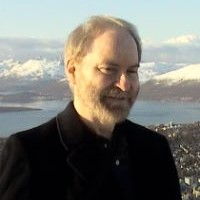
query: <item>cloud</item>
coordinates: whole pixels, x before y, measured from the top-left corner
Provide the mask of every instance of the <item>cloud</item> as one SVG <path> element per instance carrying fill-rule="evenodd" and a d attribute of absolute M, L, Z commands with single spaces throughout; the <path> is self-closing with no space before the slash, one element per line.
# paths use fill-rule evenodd
<path fill-rule="evenodd" d="M 189 34 L 191 35 L 185 35 L 173 38 L 170 39 L 165 42 L 167 44 L 180 46 L 183 45 L 200 45 L 200 36 Z"/>
<path fill-rule="evenodd" d="M 149 62 L 157 62 L 178 63 L 190 63 L 188 64 L 196 63 L 200 63 L 200 58 L 199 54 L 200 50 L 200 36 L 194 35 L 183 35 L 175 38 L 171 38 L 158 44 L 154 42 L 149 39 L 143 41 L 143 50 L 142 61 Z M 8 59 L 11 58 L 24 61 L 30 59 L 38 58 L 40 57 L 50 59 L 60 59 L 62 54 L 64 45 L 64 41 L 56 40 L 46 40 L 34 38 L 0 38 L 0 60 Z"/>
<path fill-rule="evenodd" d="M 157 62 L 178 63 L 198 63 L 200 62 L 200 58 L 199 54 L 200 50 L 200 37 L 196 35 L 184 35 L 186 36 L 181 36 L 173 38 L 170 39 L 159 44 L 148 43 L 146 44 L 144 43 L 142 60 L 144 61 L 153 62 L 151 61 Z"/>
<path fill-rule="evenodd" d="M 12 58 L 19 60 L 25 60 L 33 58 L 43 57 L 51 59 L 55 59 L 59 57 L 61 54 L 63 50 L 63 42 L 58 40 L 45 40 L 33 38 L 0 38 L 0 58 L 1 60 L 5 59 Z"/>

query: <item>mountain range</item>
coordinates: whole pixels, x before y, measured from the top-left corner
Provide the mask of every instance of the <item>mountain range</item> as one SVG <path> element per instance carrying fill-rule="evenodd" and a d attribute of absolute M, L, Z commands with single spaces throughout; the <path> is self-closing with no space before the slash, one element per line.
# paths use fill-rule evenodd
<path fill-rule="evenodd" d="M 140 96 L 139 96 L 141 99 L 156 100 L 181 101 L 193 101 L 200 102 L 200 64 L 191 64 L 169 72 L 156 76 L 144 83 L 141 88 Z"/>
<path fill-rule="evenodd" d="M 67 97 L 71 95 L 65 77 L 63 62 L 56 60 L 50 60 L 38 58 L 39 59 L 31 59 L 24 62 L 17 61 L 12 59 L 0 61 L 0 101 L 29 101 L 41 99 L 55 99 Z M 141 85 L 141 90 L 139 98 L 143 100 L 171 100 L 194 101 L 200 101 L 200 64 L 171 63 L 157 62 L 142 62 L 139 70 L 139 74 Z"/>

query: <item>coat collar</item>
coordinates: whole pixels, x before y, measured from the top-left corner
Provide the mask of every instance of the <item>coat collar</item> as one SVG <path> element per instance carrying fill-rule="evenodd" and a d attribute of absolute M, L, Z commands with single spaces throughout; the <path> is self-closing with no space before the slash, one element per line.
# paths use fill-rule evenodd
<path fill-rule="evenodd" d="M 98 139 L 109 141 L 106 139 L 101 138 L 103 137 L 98 136 L 84 124 L 74 107 L 73 102 L 70 102 L 67 106 L 64 111 L 58 114 L 56 119 L 57 121 L 57 126 L 59 134 L 61 139 L 65 145 L 65 149 L 69 150 L 73 150 L 80 146 L 80 145 L 85 144 L 91 143 Z"/>
<path fill-rule="evenodd" d="M 73 150 L 83 144 L 87 144 L 92 143 L 98 140 L 103 142 L 110 143 L 110 140 L 107 139 L 97 135 L 90 129 L 84 124 L 74 107 L 73 102 L 70 102 L 67 106 L 64 111 L 58 114 L 56 118 L 57 128 L 61 139 L 64 144 L 65 149 L 69 150 Z M 124 123 L 126 123 L 126 121 L 116 125 L 114 129 L 113 134 L 111 141 L 112 142 L 116 140 L 116 138 L 120 137 L 121 132 L 124 132 Z"/>
<path fill-rule="evenodd" d="M 124 132 L 122 129 L 123 127 L 123 123 L 115 126 L 113 133 L 113 136 L 111 141 L 102 137 L 98 136 L 87 127 L 82 121 L 79 116 L 74 107 L 73 102 L 70 102 L 67 106 L 65 110 L 57 115 L 56 119 L 57 127 L 61 142 L 66 151 L 68 152 L 67 157 L 67 162 L 76 173 L 84 180 L 88 180 L 88 177 L 91 177 L 91 169 L 97 168 L 100 163 L 99 157 L 103 157 L 104 151 L 103 146 L 106 142 L 110 150 L 117 149 L 116 147 L 119 141 L 122 141 L 121 138 Z"/>

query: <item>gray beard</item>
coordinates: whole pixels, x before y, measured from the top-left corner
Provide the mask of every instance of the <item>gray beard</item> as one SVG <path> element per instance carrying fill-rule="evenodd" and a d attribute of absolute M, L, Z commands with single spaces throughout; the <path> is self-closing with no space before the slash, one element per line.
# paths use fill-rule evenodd
<path fill-rule="evenodd" d="M 77 92 L 78 97 L 88 109 L 92 116 L 101 123 L 117 123 L 123 121 L 127 118 L 132 107 L 137 96 L 138 92 L 135 95 L 130 92 L 123 92 L 119 89 L 111 86 L 107 88 L 100 92 L 94 87 L 87 88 L 87 91 L 85 92 L 79 88 Z M 127 102 L 124 104 L 125 103 L 120 104 L 119 102 L 116 103 L 114 99 L 108 97 L 119 98 L 126 98 Z M 88 92 L 89 97 L 85 96 Z"/>

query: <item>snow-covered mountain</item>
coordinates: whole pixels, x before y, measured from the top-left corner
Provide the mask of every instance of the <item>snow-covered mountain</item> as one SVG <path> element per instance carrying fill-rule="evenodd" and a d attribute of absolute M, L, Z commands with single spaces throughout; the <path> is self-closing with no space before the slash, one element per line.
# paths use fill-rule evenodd
<path fill-rule="evenodd" d="M 175 70 L 161 75 L 154 78 L 158 83 L 160 82 L 164 82 L 169 85 L 182 83 L 188 81 L 195 81 L 200 82 L 200 64 L 193 64 L 180 68 L 182 69 Z"/>
<path fill-rule="evenodd" d="M 30 81 L 39 80 L 58 79 L 62 79 L 64 76 L 64 68 L 60 61 L 49 61 L 45 59 L 32 59 L 27 61 L 23 63 L 11 59 L 9 60 L 4 60 L 0 62 L 0 78 L 5 78 L 7 79 L 12 78 Z"/>
<path fill-rule="evenodd" d="M 9 59 L 11 60 L 6 60 L 0 61 L 0 101 L 3 97 L 1 95 L 6 93 L 27 92 L 33 92 L 34 99 L 37 95 L 43 98 L 61 98 L 70 94 L 66 81 L 63 64 L 57 60 L 52 61 L 45 59 L 33 59 L 22 62 Z M 160 62 L 142 62 L 139 71 L 139 76 L 141 84 L 141 88 L 140 97 L 143 99 L 159 100 L 173 98 L 177 100 L 178 98 L 189 99 L 200 99 L 199 95 L 200 93 L 200 64 L 187 65 L 183 63 L 175 63 L 177 64 Z M 16 99 L 20 94 L 11 97 Z M 29 98 L 32 93 L 28 93 Z"/>
<path fill-rule="evenodd" d="M 8 59 L 10 60 L 6 60 L 0 61 L 0 78 L 8 79 L 11 78 L 19 79 L 23 80 L 32 81 L 55 79 L 57 80 L 65 77 L 63 64 L 59 61 L 55 60 L 56 61 L 51 61 L 44 59 L 32 59 L 22 63 L 23 62 L 16 61 L 12 59 Z M 186 64 L 173 64 L 165 63 L 157 62 L 159 63 L 153 62 L 143 62 L 140 67 L 139 70 L 139 74 L 140 80 L 142 83 L 147 81 L 158 75 L 168 72 L 172 70 L 180 68 Z"/>
<path fill-rule="evenodd" d="M 67 87 L 67 83 L 64 84 L 59 81 L 65 78 L 64 67 L 60 61 L 56 60 L 53 61 L 45 59 L 31 59 L 24 62 L 16 61 L 12 59 L 0 61 L 0 94 L 8 94 L 7 97 L 3 96 L 0 95 L 0 99 L 3 98 L 3 99 L 8 98 L 12 100 L 12 98 L 21 100 L 19 96 L 23 93 L 22 96 L 26 99 L 32 95 L 32 97 L 39 96 L 45 96 L 45 98 L 56 98 L 62 96 L 64 92 L 67 96 L 69 93 Z M 28 92 L 25 96 L 24 92 Z M 15 94 L 14 98 L 11 94 Z M 17 97 L 16 97 L 15 93 L 17 93 Z M 8 96 L 11 95 L 11 97 Z"/>
<path fill-rule="evenodd" d="M 143 83 L 159 75 L 164 74 L 171 71 L 182 68 L 184 66 L 186 66 L 186 64 L 182 63 L 175 63 L 177 64 L 172 63 L 156 62 L 143 62 L 140 67 L 139 70 L 139 72 L 140 82 Z"/>
<path fill-rule="evenodd" d="M 200 102 L 200 64 L 192 64 L 183 67 L 154 77 L 150 80 L 143 84 L 141 88 L 140 98 L 144 99 L 155 100 L 166 100 L 187 101 L 195 101 Z"/>

